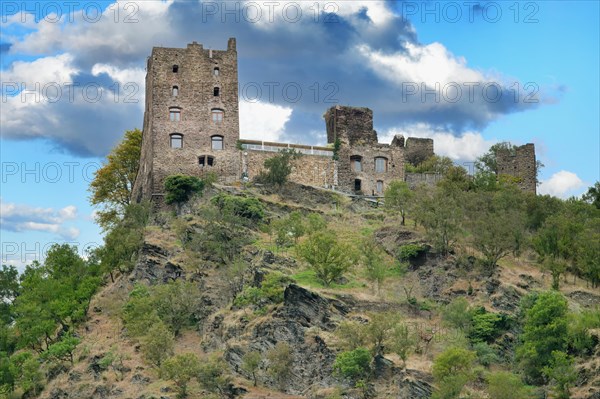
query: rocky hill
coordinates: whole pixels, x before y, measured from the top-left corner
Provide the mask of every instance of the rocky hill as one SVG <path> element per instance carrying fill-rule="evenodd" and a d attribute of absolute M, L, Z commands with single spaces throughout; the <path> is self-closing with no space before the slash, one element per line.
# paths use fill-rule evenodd
<path fill-rule="evenodd" d="M 488 390 L 488 373 L 514 369 L 515 352 L 522 331 L 520 303 L 531 292 L 550 289 L 551 275 L 542 273 L 531 252 L 503 258 L 492 273 L 483 272 L 477 261 L 477 252 L 468 246 L 442 257 L 425 238 L 423 228 L 410 220 L 401 227 L 399 216 L 373 204 L 344 197 L 328 191 L 288 184 L 281 192 L 264 188 L 212 187 L 202 197 L 176 209 L 156 210 L 144 230 L 143 243 L 131 270 L 115 274 L 92 299 L 87 320 L 76 332 L 80 339 L 73 366 L 66 364 L 54 371 L 40 397 L 50 399 L 102 398 L 165 399 L 181 396 L 175 376 L 170 378 L 164 366 L 173 355 L 193 354 L 203 365 L 212 364 L 214 368 L 189 378 L 186 394 L 192 398 L 374 398 L 423 399 L 439 394 L 433 371 L 435 360 L 449 348 L 463 348 L 477 354 L 468 367 L 471 375 L 460 397 L 495 398 Z M 327 285 L 319 279 L 299 249 L 310 240 L 309 236 L 323 227 L 333 232 L 337 243 L 355 251 L 352 267 Z M 600 349 L 597 330 L 591 330 L 592 349 L 576 361 L 577 378 L 571 389 L 572 398 L 600 398 Z M 481 341 L 475 341 L 473 327 L 460 329 L 451 317 L 452 306 L 459 308 L 458 298 L 464 298 L 472 314 L 497 315 L 497 328 Z M 568 276 L 560 285 L 571 311 L 578 312 L 600 305 L 600 292 L 587 286 L 585 281 Z M 340 355 L 365 345 L 369 350 L 368 374 L 360 375 L 342 371 L 339 365 Z M 223 216 L 233 208 L 222 205 L 233 198 L 252 199 L 263 214 L 228 220 Z M 386 265 L 379 281 L 366 271 L 365 242 L 373 242 L 375 260 Z M 153 327 L 159 322 L 171 329 L 173 343 L 151 341 L 161 335 Z M 305 231 L 301 235 L 294 229 L 273 228 L 278 223 L 291 226 L 299 220 Z M 156 311 L 160 317 L 149 322 L 142 317 Z M 541 386 L 537 395 L 551 388 Z M 158 287 L 174 287 L 175 293 Z M 394 345 L 404 337 L 405 345 Z"/>

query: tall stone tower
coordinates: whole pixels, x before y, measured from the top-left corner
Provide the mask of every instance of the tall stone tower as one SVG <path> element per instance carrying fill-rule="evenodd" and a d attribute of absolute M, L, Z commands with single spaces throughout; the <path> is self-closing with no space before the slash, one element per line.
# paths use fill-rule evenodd
<path fill-rule="evenodd" d="M 518 185 L 522 190 L 536 194 L 537 180 L 537 164 L 535 152 L 535 147 L 533 143 L 529 143 L 522 146 L 514 148 L 514 151 L 504 150 L 498 151 L 496 155 L 497 167 L 497 175 L 507 175 L 512 176 L 518 179 Z"/>
<path fill-rule="evenodd" d="M 222 181 L 231 181 L 240 177 L 240 154 L 236 147 L 239 139 L 238 84 L 236 40 L 230 37 L 226 50 L 204 49 L 202 44 L 194 42 L 183 48 L 170 48 L 154 47 L 147 63 L 146 90 L 142 151 L 139 170 L 133 190 L 133 200 L 158 199 L 164 194 L 163 183 L 166 176 L 179 173 L 200 176 L 213 171 Z"/>

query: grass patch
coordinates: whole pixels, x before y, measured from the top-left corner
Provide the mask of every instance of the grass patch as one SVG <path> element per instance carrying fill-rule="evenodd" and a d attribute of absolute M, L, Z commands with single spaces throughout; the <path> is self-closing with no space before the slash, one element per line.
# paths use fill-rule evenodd
<path fill-rule="evenodd" d="M 308 269 L 292 275 L 291 277 L 295 280 L 297 284 L 313 288 L 327 288 L 342 289 L 363 288 L 367 286 L 365 284 L 358 281 L 352 279 L 348 279 L 348 282 L 344 284 L 333 283 L 329 286 L 324 285 L 316 276 L 313 270 Z"/>

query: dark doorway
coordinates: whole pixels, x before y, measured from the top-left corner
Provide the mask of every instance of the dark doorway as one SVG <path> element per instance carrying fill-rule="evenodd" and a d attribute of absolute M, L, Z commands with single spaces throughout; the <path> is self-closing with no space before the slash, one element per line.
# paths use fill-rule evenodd
<path fill-rule="evenodd" d="M 360 192 L 361 190 L 361 180 L 359 179 L 355 179 L 354 182 L 354 191 L 356 192 Z"/>

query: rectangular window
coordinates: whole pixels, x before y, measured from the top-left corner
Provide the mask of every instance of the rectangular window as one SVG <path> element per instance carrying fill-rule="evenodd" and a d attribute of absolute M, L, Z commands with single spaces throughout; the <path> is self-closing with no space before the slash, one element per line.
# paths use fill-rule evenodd
<path fill-rule="evenodd" d="M 378 157 L 379 158 L 375 158 L 375 172 L 380 173 L 387 172 L 387 160 L 386 158 Z"/>
<path fill-rule="evenodd" d="M 354 171 L 357 172 L 361 172 L 362 170 L 362 165 L 360 160 L 354 160 Z"/>
<path fill-rule="evenodd" d="M 212 136 L 211 139 L 211 146 L 212 150 L 223 150 L 223 137 L 221 136 Z"/>
<path fill-rule="evenodd" d="M 383 181 L 379 180 L 376 183 L 376 190 L 377 194 L 382 194 L 383 192 Z"/>
<path fill-rule="evenodd" d="M 222 110 L 212 110 L 212 121 L 215 123 L 222 123 L 223 119 L 223 114 L 224 114 Z"/>
<path fill-rule="evenodd" d="M 171 109 L 170 112 L 170 121 L 180 121 L 181 117 L 181 113 L 179 109 Z"/>

